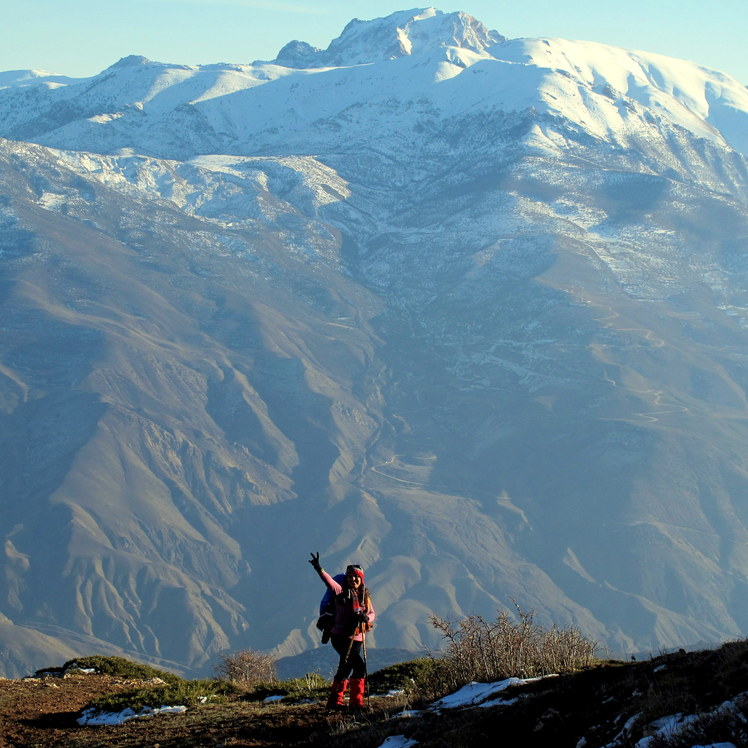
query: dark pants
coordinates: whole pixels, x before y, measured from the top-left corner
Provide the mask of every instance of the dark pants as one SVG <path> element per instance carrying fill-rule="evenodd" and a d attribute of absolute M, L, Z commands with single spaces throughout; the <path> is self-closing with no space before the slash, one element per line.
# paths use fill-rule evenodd
<path fill-rule="evenodd" d="M 350 677 L 357 678 L 366 678 L 366 665 L 361 655 L 362 642 L 353 640 L 347 637 L 333 634 L 330 639 L 333 647 L 340 657 L 338 669 L 335 675 L 335 680 L 346 680 Z"/>

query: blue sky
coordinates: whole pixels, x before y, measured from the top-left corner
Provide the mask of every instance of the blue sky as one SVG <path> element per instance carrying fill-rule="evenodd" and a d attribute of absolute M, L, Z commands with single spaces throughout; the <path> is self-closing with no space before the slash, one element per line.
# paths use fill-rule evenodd
<path fill-rule="evenodd" d="M 2 30 L 0 37 L 0 71 L 33 68 L 79 77 L 94 75 L 128 54 L 140 54 L 157 61 L 190 64 L 221 62 L 245 63 L 257 59 L 273 59 L 282 45 L 294 38 L 325 48 L 351 18 L 369 19 L 412 7 L 427 7 L 430 3 L 358 1 L 256 0 L 1 0 Z M 748 85 L 748 55 L 745 51 L 745 34 L 748 29 L 748 0 L 537 0 L 458 0 L 436 5 L 442 11 L 464 10 L 507 37 L 547 36 L 589 40 L 688 59 L 729 73 Z"/>

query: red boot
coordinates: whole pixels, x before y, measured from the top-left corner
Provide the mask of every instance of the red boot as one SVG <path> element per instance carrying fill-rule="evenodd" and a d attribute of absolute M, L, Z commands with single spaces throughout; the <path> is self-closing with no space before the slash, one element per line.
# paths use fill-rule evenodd
<path fill-rule="evenodd" d="M 347 680 L 339 680 L 335 679 L 332 684 L 326 706 L 326 708 L 330 710 L 343 707 L 344 705 L 344 697 L 348 682 Z"/>
<path fill-rule="evenodd" d="M 350 681 L 350 709 L 357 711 L 363 710 L 365 707 L 364 701 L 365 683 L 365 678 L 352 678 Z"/>

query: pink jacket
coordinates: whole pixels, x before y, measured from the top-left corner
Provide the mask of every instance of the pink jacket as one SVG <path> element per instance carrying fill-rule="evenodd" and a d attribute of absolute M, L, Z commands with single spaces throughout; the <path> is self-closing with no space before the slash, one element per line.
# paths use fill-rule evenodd
<path fill-rule="evenodd" d="M 347 593 L 351 592 L 348 587 L 342 586 L 323 570 L 319 573 L 323 581 L 332 592 L 335 597 L 335 613 L 334 622 L 331 630 L 332 634 L 350 637 L 357 641 L 363 641 L 363 633 L 358 625 L 357 613 L 364 609 L 360 604 L 356 596 L 352 594 L 348 597 Z M 370 599 L 367 594 L 365 613 L 368 615 L 369 623 L 372 624 L 376 615 Z M 355 634 L 351 636 L 355 628 Z"/>

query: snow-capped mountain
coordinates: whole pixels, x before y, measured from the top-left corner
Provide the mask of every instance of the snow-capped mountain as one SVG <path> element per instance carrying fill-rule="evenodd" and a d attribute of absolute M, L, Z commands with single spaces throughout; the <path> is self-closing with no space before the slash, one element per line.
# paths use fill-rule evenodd
<path fill-rule="evenodd" d="M 379 611 L 375 643 L 417 651 L 438 642 L 428 615 L 492 614 L 517 602 L 547 621 L 574 622 L 616 653 L 739 636 L 748 624 L 746 361 L 748 326 L 748 90 L 727 75 L 660 55 L 555 39 L 506 39 L 467 15 L 419 8 L 372 21 L 352 21 L 325 51 L 294 40 L 270 62 L 192 67 L 127 57 L 91 79 L 76 80 L 35 70 L 0 73 L 0 253 L 3 293 L 0 308 L 0 491 L 8 508 L 1 524 L 6 557 L 0 592 L 7 674 L 38 666 L 46 653 L 124 652 L 194 670 L 207 668 L 220 650 L 250 646 L 292 655 L 315 645 L 314 612 L 320 590 L 304 559 L 319 549 L 328 567 L 363 562 Z"/>
<path fill-rule="evenodd" d="M 295 41 L 288 47 L 297 57 L 304 48 L 308 54 L 284 66 L 284 55 L 269 63 L 193 67 L 150 62 L 139 55 L 125 58 L 93 78 L 75 81 L 52 75 L 6 74 L 1 78 L 2 136 L 60 148 L 110 153 L 126 148 L 161 157 L 183 159 L 198 153 L 256 154 L 265 151 L 329 148 L 334 143 L 360 147 L 402 129 L 402 137 L 418 137 L 426 126 L 474 114 L 534 112 L 566 120 L 588 135 L 624 146 L 656 126 L 675 127 L 745 154 L 748 149 L 746 118 L 748 90 L 729 76 L 686 62 L 646 53 L 635 53 L 598 44 L 545 39 L 506 40 L 463 13 L 443 14 L 432 10 L 403 12 L 373 22 L 352 21 L 324 52 Z"/>
<path fill-rule="evenodd" d="M 480 54 L 496 43 L 505 41 L 505 37 L 488 29 L 473 17 L 461 12 L 444 14 L 434 8 L 422 10 L 402 11 L 374 21 L 352 20 L 346 27 L 340 37 L 334 40 L 326 50 L 320 50 L 300 41 L 293 41 L 284 47 L 273 62 L 287 67 L 298 68 L 347 67 L 355 65 L 376 63 L 423 52 L 430 54 L 441 48 L 459 48 Z"/>

